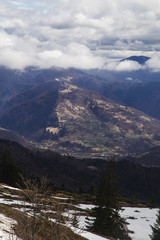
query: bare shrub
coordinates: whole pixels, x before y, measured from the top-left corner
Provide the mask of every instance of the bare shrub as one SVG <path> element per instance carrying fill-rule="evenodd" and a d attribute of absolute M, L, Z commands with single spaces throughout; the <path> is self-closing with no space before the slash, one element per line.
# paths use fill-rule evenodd
<path fill-rule="evenodd" d="M 83 238 L 75 234 L 65 225 L 68 220 L 67 211 L 69 211 L 69 204 L 64 204 L 59 201 L 59 199 L 55 199 L 52 195 L 53 191 L 49 186 L 48 182 L 45 178 L 40 181 L 26 180 L 24 182 L 25 189 L 21 189 L 21 194 L 22 200 L 21 208 L 22 212 L 16 216 L 17 225 L 13 228 L 18 238 L 25 240 L 74 240 L 83 239 Z"/>

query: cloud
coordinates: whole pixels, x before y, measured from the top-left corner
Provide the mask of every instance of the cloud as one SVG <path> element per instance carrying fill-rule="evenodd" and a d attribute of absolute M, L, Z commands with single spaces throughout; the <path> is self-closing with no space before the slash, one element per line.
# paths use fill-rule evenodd
<path fill-rule="evenodd" d="M 103 63 L 103 59 L 100 57 L 93 56 L 90 50 L 84 45 L 79 44 L 75 43 L 70 43 L 64 50 L 63 48 L 63 52 L 59 50 L 45 51 L 39 53 L 38 65 L 42 67 L 48 68 L 54 66 L 59 67 L 59 66 L 67 68 L 70 67 L 82 68 L 85 69 L 90 68 L 94 68 L 101 67 Z"/>
<path fill-rule="evenodd" d="M 10 49 L 6 49 L 3 51 L 1 51 L 0 65 L 8 66 L 9 67 L 13 69 L 22 69 L 28 66 L 30 66 L 30 62 L 31 63 L 36 66 L 37 65 L 35 60 L 34 57 L 33 57 L 28 54 L 26 54 L 22 51 L 17 51 Z"/>
<path fill-rule="evenodd" d="M 145 65 L 146 65 L 146 68 L 152 70 L 150 71 L 159 72 L 160 70 L 160 56 L 156 54 L 151 58 L 151 59 L 147 61 Z"/>
<path fill-rule="evenodd" d="M 134 71 L 139 70 L 143 68 L 145 68 L 137 62 L 128 60 L 120 62 L 119 61 L 115 62 L 113 62 L 106 64 L 105 68 L 106 70 L 115 71 Z"/>
<path fill-rule="evenodd" d="M 134 61 L 129 61 L 125 60 L 127 61 L 120 62 L 117 66 L 116 70 L 119 71 L 133 71 L 141 69 L 142 67 L 140 64 Z"/>
<path fill-rule="evenodd" d="M 71 0 L 41 0 L 37 1 L 31 0 L 1 0 L 0 5 L 0 50 L 1 56 L 0 63 L 12 68 L 22 68 L 32 64 L 42 68 L 55 66 L 62 67 L 95 68 L 102 68 L 115 69 L 120 72 L 127 68 L 129 71 L 141 68 L 137 63 L 129 62 L 118 63 L 118 60 L 133 55 L 144 55 L 154 57 L 153 61 L 150 60 L 146 66 L 150 69 L 160 69 L 156 65 L 156 61 L 154 54 L 160 55 L 160 45 L 159 41 L 160 37 L 160 2 L 156 0 L 140 0 L 111 0 L 83 0 L 79 1 Z"/>

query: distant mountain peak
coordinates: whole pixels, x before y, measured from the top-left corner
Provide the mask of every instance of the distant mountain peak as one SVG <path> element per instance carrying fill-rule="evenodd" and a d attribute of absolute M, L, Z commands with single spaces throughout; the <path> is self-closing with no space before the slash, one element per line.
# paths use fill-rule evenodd
<path fill-rule="evenodd" d="M 150 57 L 144 56 L 132 56 L 121 60 L 121 62 L 126 61 L 135 61 L 142 65 L 144 65 L 146 61 L 147 61 L 151 58 Z"/>

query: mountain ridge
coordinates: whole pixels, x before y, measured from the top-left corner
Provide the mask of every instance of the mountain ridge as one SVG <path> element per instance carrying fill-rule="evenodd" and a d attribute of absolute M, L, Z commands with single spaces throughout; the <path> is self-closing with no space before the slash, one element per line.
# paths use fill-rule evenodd
<path fill-rule="evenodd" d="M 57 79 L 44 83 L 27 91 L 23 94 L 17 96 L 8 102 L 8 106 L 0 117 L 0 125 L 6 128 L 16 131 L 32 140 L 37 141 L 39 146 L 57 151 L 64 154 L 68 154 L 76 156 L 91 157 L 114 155 L 117 154 L 124 155 L 129 153 L 140 152 L 150 147 L 160 145 L 160 138 L 158 133 L 160 129 L 160 122 L 148 116 L 137 110 L 121 105 L 117 104 L 95 92 L 84 89 L 72 84 L 72 77 L 68 77 L 59 80 Z"/>

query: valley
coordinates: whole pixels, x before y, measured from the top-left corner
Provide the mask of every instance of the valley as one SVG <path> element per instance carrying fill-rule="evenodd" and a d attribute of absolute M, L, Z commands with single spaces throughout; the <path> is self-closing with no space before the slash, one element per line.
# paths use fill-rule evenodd
<path fill-rule="evenodd" d="M 0 120 L 0 126 L 11 131 L 14 131 L 28 139 L 27 141 L 42 148 L 56 151 L 62 154 L 67 154 L 79 157 L 89 157 L 93 158 L 98 157 L 106 159 L 109 156 L 124 156 L 130 154 L 136 154 L 145 151 L 149 148 L 159 146 L 160 144 L 160 121 L 140 111 L 125 105 L 120 104 L 93 91 L 80 87 L 76 85 L 76 79 L 80 80 L 83 76 L 83 82 L 87 77 L 93 83 L 98 80 L 101 85 L 101 80 L 97 79 L 93 76 L 72 69 L 69 76 L 67 71 L 51 70 L 47 72 L 35 70 L 30 71 L 34 80 L 29 80 L 30 86 L 23 85 L 23 91 L 19 93 L 19 87 L 17 94 L 13 94 L 13 96 L 3 102 L 1 109 Z M 30 73 L 19 73 L 19 77 L 26 78 Z M 51 79 L 52 73 L 54 78 Z"/>

